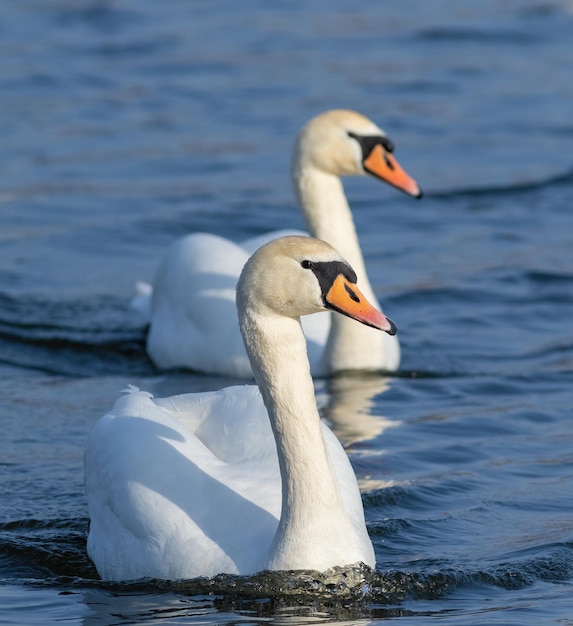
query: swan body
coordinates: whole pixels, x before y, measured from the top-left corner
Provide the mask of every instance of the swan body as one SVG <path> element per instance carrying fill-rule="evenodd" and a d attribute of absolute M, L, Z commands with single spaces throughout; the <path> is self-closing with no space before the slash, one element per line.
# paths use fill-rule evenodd
<path fill-rule="evenodd" d="M 128 580 L 146 577 L 177 579 L 226 573 L 248 574 L 263 570 L 326 569 L 363 562 L 373 568 L 375 564 L 373 548 L 367 533 L 359 489 L 346 453 L 330 430 L 319 419 L 299 315 L 332 309 L 386 332 L 395 332 L 395 325 L 370 305 L 355 286 L 356 274 L 329 244 L 305 237 L 285 237 L 263 246 L 246 264 L 236 290 L 241 330 L 257 384 L 225 388 L 216 392 L 189 394 L 160 399 L 133 388 L 118 400 L 112 410 L 97 422 L 88 440 L 85 457 L 85 481 L 90 518 L 88 553 L 102 578 L 109 580 Z"/>
<path fill-rule="evenodd" d="M 153 316 L 147 340 L 147 349 L 154 362 L 171 368 L 178 367 L 242 378 L 252 377 L 252 372 L 237 322 L 235 300 L 235 290 L 239 272 L 253 252 L 270 238 L 265 235 L 238 244 L 217 235 L 204 233 L 193 233 L 179 239 L 170 247 L 156 276 L 153 300 Z M 304 318 L 302 323 L 308 343 L 308 352 L 312 363 L 319 364 L 330 326 L 317 316 Z M 279 231 L 278 236 L 292 234 L 297 231 Z"/>
<path fill-rule="evenodd" d="M 306 234 L 293 231 L 271 232 L 240 243 L 205 233 L 191 234 L 174 243 L 163 260 L 148 296 L 140 297 L 139 309 L 150 309 L 147 353 L 158 368 L 188 368 L 209 373 L 248 378 L 252 373 L 241 339 L 234 311 L 234 286 L 245 261 L 261 244 L 286 234 Z M 352 215 L 340 179 L 342 175 L 372 175 L 415 197 L 421 196 L 420 188 L 401 168 L 392 154 L 393 144 L 379 127 L 362 115 L 349 110 L 330 110 L 314 118 L 303 127 L 295 143 L 291 168 L 294 189 L 310 235 L 331 243 L 355 269 L 366 297 L 377 306 L 379 305 L 369 282 Z M 362 327 L 342 318 L 331 321 L 331 316 L 321 316 L 319 320 L 307 318 L 302 322 L 309 341 L 308 350 L 313 376 L 324 376 L 343 369 L 397 369 L 400 361 L 400 348 L 397 338 Z"/>

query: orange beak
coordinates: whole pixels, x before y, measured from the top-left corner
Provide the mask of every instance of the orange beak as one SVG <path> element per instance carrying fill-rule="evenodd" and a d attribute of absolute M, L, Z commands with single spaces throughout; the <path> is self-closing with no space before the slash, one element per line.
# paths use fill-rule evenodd
<path fill-rule="evenodd" d="M 364 159 L 363 164 L 366 171 L 406 193 L 417 198 L 421 197 L 422 193 L 417 183 L 401 167 L 393 155 L 385 150 L 379 143 L 372 150 L 368 157 Z"/>
<path fill-rule="evenodd" d="M 395 335 L 397 331 L 396 324 L 370 304 L 358 289 L 355 284 L 351 283 L 341 274 L 339 274 L 332 285 L 325 297 L 327 307 L 337 311 L 366 325 L 386 332 L 391 335 Z"/>

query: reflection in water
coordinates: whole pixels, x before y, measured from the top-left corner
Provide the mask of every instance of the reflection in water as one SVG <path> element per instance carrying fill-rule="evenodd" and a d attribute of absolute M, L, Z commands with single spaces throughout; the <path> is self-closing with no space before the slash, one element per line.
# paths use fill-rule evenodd
<path fill-rule="evenodd" d="M 137 623 L 156 624 L 165 623 L 165 620 L 174 620 L 191 616 L 204 616 L 217 612 L 211 599 L 203 598 L 199 599 L 180 597 L 173 594 L 153 594 L 147 589 L 137 593 L 109 593 L 109 591 L 89 590 L 84 591 L 84 603 L 90 612 L 84 618 L 82 622 L 83 626 L 89 626 L 113 624 L 130 624 Z"/>
<path fill-rule="evenodd" d="M 333 377 L 325 383 L 326 403 L 321 410 L 322 416 L 347 450 L 352 450 L 356 443 L 374 439 L 389 427 L 398 425 L 399 422 L 391 420 L 381 415 L 375 415 L 372 411 L 377 396 L 389 389 L 390 379 L 380 375 L 361 372 L 349 372 Z"/>
<path fill-rule="evenodd" d="M 388 428 L 400 425 L 400 421 L 387 418 L 375 411 L 377 397 L 389 389 L 390 379 L 375 373 L 357 372 L 345 372 L 323 382 L 323 390 L 317 382 L 316 392 L 322 416 L 350 455 L 372 455 L 383 456 L 384 451 L 379 440 L 373 449 L 364 445 L 365 442 L 375 440 Z M 357 478 L 361 492 L 393 486 L 394 482 L 362 475 L 357 470 Z M 370 457 L 370 466 L 375 465 Z"/>

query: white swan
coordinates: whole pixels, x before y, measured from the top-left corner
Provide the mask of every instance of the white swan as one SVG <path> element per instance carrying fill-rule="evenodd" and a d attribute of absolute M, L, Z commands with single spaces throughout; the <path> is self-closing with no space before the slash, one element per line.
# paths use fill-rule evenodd
<path fill-rule="evenodd" d="M 238 244 L 212 234 L 196 233 L 180 239 L 168 250 L 154 281 L 147 346 L 149 356 L 158 368 L 184 367 L 204 372 L 241 377 L 251 377 L 251 371 L 235 318 L 234 290 L 239 273 L 249 255 L 265 242 L 293 231 L 281 231 L 267 234 Z M 315 117 L 302 128 L 295 145 L 292 162 L 293 184 L 310 234 L 332 244 L 355 269 L 366 297 L 378 305 L 367 275 L 351 212 L 339 176 L 370 174 L 418 198 L 421 194 L 419 187 L 401 168 L 392 154 L 393 145 L 381 129 L 362 115 L 349 110 L 332 110 Z M 330 332 L 330 316 L 319 316 L 323 319 L 305 319 L 303 325 L 308 341 L 308 351 L 313 375 L 319 376 L 346 369 L 398 369 L 401 351 L 397 339 L 337 317 Z M 143 302 L 150 296 L 144 293 Z"/>
<path fill-rule="evenodd" d="M 85 459 L 85 479 L 90 518 L 88 552 L 102 579 L 125 580 L 147 577 L 178 579 L 229 573 L 248 574 L 263 570 L 326 569 L 363 562 L 374 568 L 375 556 L 365 525 L 361 499 L 354 473 L 338 440 L 319 418 L 299 316 L 330 309 L 392 334 L 396 326 L 368 303 L 357 287 L 354 271 L 328 243 L 305 237 L 285 237 L 265 245 L 249 259 L 238 282 L 237 298 L 240 326 L 258 386 L 229 387 L 219 391 L 153 399 L 150 394 L 136 390 L 118 400 L 113 409 L 96 424 L 89 438 Z"/>

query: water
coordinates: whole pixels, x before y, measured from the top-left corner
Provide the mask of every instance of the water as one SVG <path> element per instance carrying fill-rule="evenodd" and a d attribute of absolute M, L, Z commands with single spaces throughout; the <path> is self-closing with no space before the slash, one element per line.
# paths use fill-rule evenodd
<path fill-rule="evenodd" d="M 382 620 L 404 624 L 573 624 L 573 422 L 571 418 L 573 266 L 572 53 L 573 5 L 560 0 L 385 2 L 196 2 L 23 0 L 5 5 L 0 30 L 0 215 L 0 424 L 0 624 L 257 623 L 370 623 Z M 101 583 L 85 554 L 87 511 L 82 482 L 82 450 L 89 429 L 129 382 L 159 395 L 216 388 L 234 381 L 182 372 L 157 373 L 145 357 L 143 324 L 127 307 L 136 279 L 151 279 L 161 254 L 175 237 L 194 230 L 210 230 L 237 240 L 276 228 L 303 226 L 289 188 L 288 165 L 294 133 L 312 115 L 332 107 L 355 108 L 378 122 L 396 143 L 398 159 L 423 187 L 427 196 L 417 203 L 369 179 L 345 181 L 372 281 L 389 314 L 398 322 L 403 350 L 402 370 L 394 377 L 351 375 L 316 383 L 323 414 L 347 446 L 363 490 L 366 515 L 378 559 L 377 572 L 365 575 L 364 595 L 348 593 L 312 575 L 294 580 L 287 576 L 118 585 Z"/>

